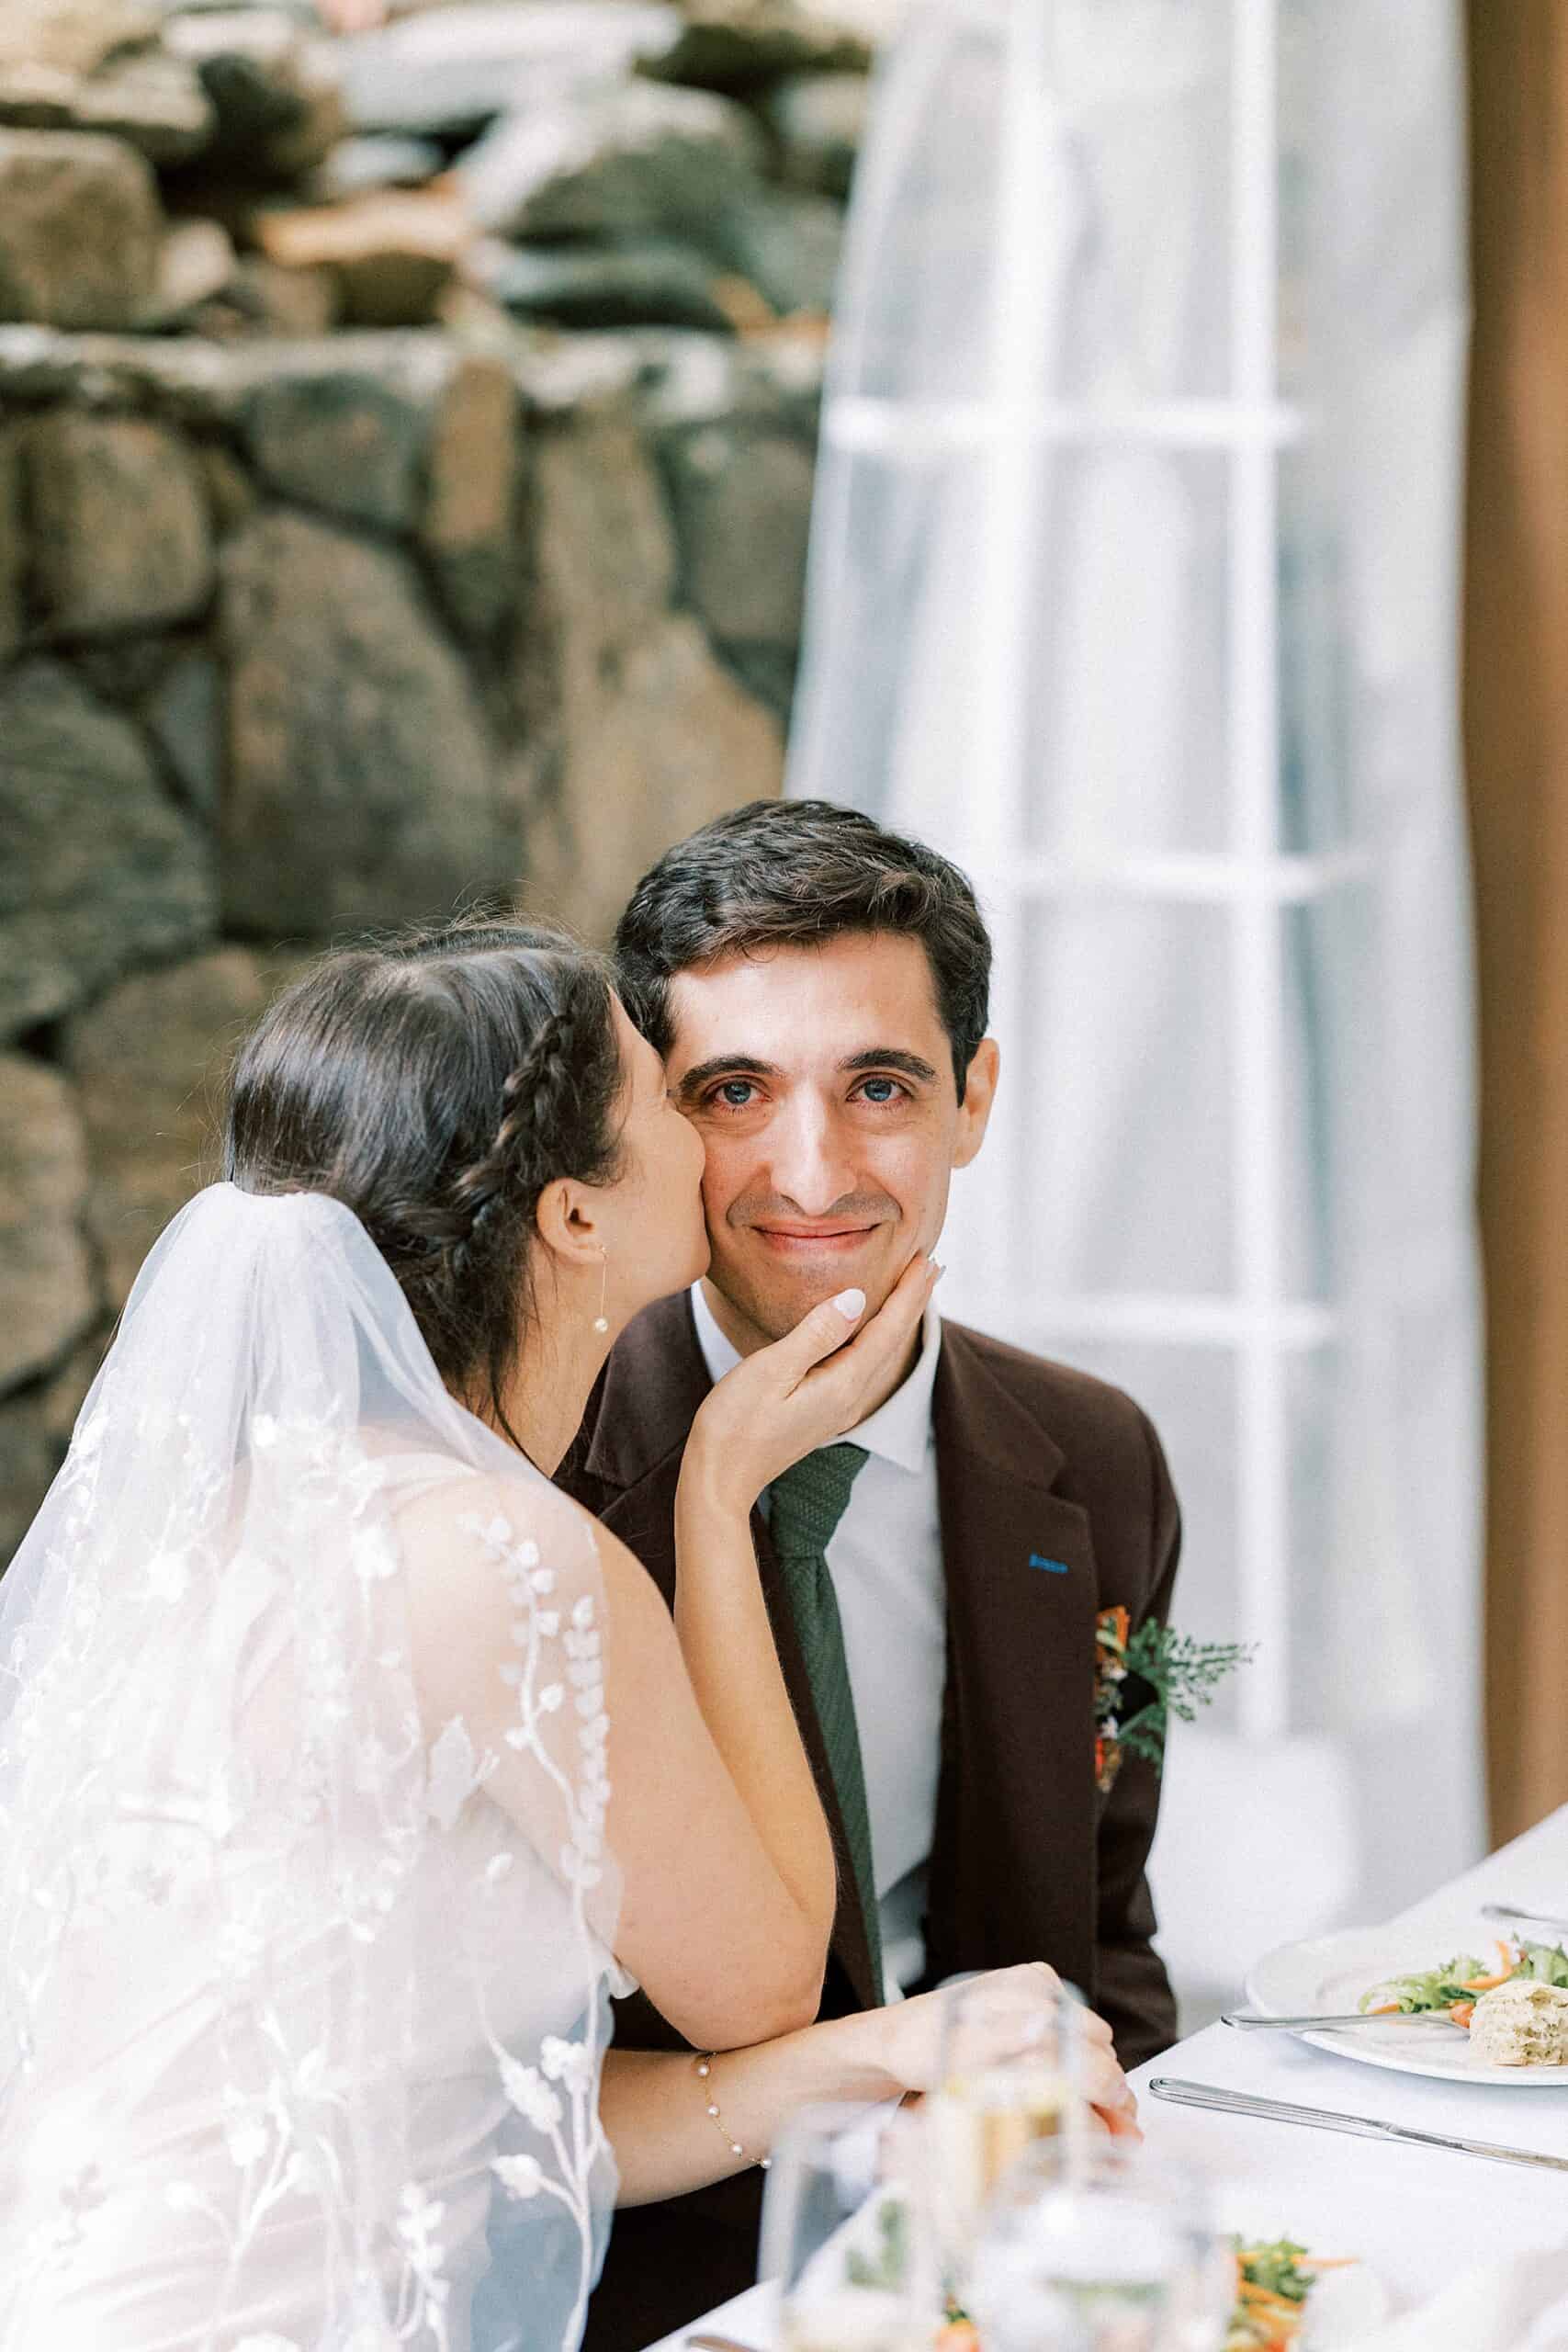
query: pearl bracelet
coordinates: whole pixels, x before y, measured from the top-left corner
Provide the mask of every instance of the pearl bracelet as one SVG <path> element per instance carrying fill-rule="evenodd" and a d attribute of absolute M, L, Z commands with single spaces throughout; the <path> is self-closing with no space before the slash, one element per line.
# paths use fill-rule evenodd
<path fill-rule="evenodd" d="M 710 2051 L 697 2053 L 694 2062 L 696 2075 L 709 2093 L 705 2111 L 736 2158 L 745 2158 L 747 2154 L 741 2143 L 732 2138 L 721 2117 L 719 2107 L 712 2096 L 711 2071 L 717 2053 Z M 763 2171 L 771 2168 L 771 2155 L 763 2155 L 749 2159 Z"/>

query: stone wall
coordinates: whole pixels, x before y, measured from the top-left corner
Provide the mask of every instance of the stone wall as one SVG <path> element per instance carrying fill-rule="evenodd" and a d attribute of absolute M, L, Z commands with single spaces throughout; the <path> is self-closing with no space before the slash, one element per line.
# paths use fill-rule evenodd
<path fill-rule="evenodd" d="M 465 128 L 507 240 L 464 247 L 426 325 L 349 326 L 346 264 L 322 264 L 320 191 L 299 183 L 298 154 L 366 171 L 344 149 L 424 136 L 448 156 L 473 79 L 392 76 L 431 119 L 381 121 L 373 44 L 355 46 L 354 112 L 293 151 L 291 192 L 272 211 L 305 240 L 291 262 L 222 244 L 223 289 L 170 311 L 170 260 L 193 267 L 187 230 L 217 225 L 210 184 L 201 221 L 170 209 L 209 85 L 151 69 L 174 45 L 48 85 L 49 107 L 0 46 L 0 1563 L 36 1509 L 140 1261 L 174 1208 L 210 1174 L 226 1060 L 273 989 L 322 942 L 468 905 L 523 905 L 603 938 L 637 874 L 671 841 L 724 807 L 776 790 L 797 643 L 823 336 L 811 304 L 750 316 L 738 260 L 707 325 L 660 320 L 681 275 L 669 229 L 671 100 L 701 102 L 686 128 L 724 220 L 702 228 L 710 288 L 716 236 L 761 275 L 789 260 L 773 206 L 795 198 L 763 117 L 791 96 L 776 71 L 738 98 L 639 76 L 591 100 L 628 118 L 604 133 L 619 160 L 590 203 L 586 177 L 528 160 L 520 109 Z M 495 289 L 521 265 L 577 274 L 572 302 L 633 322 L 574 329 Z M 731 11 L 694 0 L 677 30 L 705 85 L 738 72 Z M 428 282 L 372 297 L 367 270 L 357 309 L 431 310 Z M 608 299 L 581 282 L 605 260 L 623 275 Z M 626 234 L 603 237 L 606 183 Z M 626 162 L 655 152 L 666 179 Z M 374 38 L 408 40 L 417 19 Z"/>

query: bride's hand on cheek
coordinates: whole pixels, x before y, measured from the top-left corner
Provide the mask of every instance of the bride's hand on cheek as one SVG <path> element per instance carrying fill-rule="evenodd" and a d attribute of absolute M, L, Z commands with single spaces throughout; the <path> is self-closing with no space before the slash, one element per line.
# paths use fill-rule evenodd
<path fill-rule="evenodd" d="M 941 1270 L 931 1259 L 916 1257 L 878 1311 L 862 1323 L 865 1295 L 857 1288 L 818 1304 L 786 1337 L 750 1356 L 725 1376 L 706 1396 L 693 1424 L 681 1475 L 714 1499 L 748 1512 L 762 1489 L 792 1464 L 858 1424 L 909 1351 Z"/>

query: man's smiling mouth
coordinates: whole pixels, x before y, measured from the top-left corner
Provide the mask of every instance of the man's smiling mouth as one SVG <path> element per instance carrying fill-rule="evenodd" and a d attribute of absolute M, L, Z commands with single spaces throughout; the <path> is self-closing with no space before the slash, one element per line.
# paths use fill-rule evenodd
<path fill-rule="evenodd" d="M 848 1250 L 868 1239 L 878 1228 L 874 1223 L 821 1227 L 807 1227 L 773 1224 L 759 1224 L 749 1229 L 771 1248 L 787 1254 L 806 1254 L 825 1250 Z"/>

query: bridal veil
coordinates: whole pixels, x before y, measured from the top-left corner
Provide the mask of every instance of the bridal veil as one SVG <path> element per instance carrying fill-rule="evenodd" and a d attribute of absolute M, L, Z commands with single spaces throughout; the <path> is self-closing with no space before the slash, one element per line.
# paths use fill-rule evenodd
<path fill-rule="evenodd" d="M 184 1209 L 149 1256 L 55 1485 L 0 1588 L 0 2344 L 64 2352 L 571 2352 L 615 2189 L 596 2111 L 616 1880 L 605 1849 L 604 1600 L 591 1531 L 540 1476 L 447 1395 L 396 1282 L 351 1211 L 319 1193 L 257 1196 L 221 1183 Z"/>

